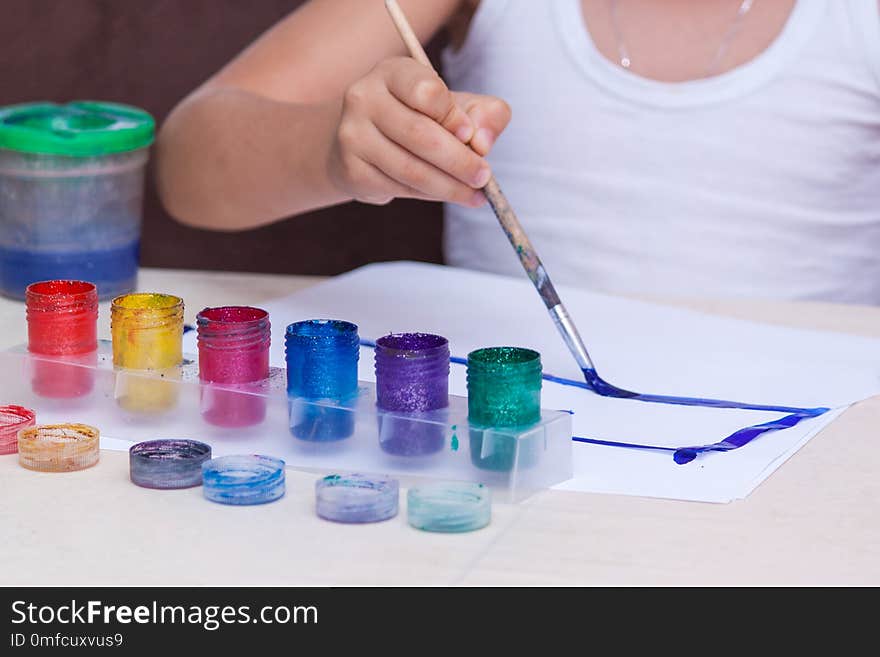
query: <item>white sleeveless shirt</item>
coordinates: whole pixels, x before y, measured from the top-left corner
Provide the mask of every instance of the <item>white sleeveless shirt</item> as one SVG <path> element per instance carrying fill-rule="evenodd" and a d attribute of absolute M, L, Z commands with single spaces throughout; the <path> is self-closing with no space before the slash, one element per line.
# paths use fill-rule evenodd
<path fill-rule="evenodd" d="M 639 77 L 608 61 L 595 47 L 583 20 L 579 0 L 482 0 L 461 50 L 444 52 L 444 74 L 452 89 L 502 96 L 511 104 L 514 118 L 489 157 L 497 178 L 555 282 L 608 291 L 699 297 L 756 297 L 880 304 L 880 14 L 876 0 L 799 0 L 774 44 L 750 62 L 714 78 L 670 84 Z M 488 206 L 476 210 L 447 205 L 444 242 L 448 264 L 522 276 L 520 264 Z"/>

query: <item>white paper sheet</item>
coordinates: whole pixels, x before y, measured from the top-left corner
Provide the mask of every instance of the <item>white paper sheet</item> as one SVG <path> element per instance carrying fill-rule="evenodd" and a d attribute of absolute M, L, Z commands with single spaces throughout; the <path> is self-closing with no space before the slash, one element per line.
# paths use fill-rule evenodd
<path fill-rule="evenodd" d="M 763 325 L 561 287 L 559 292 L 579 328 L 602 377 L 618 386 L 641 392 L 718 398 L 756 403 L 802 407 L 824 406 L 839 409 L 786 430 L 768 433 L 734 452 L 705 454 L 688 465 L 675 465 L 670 452 L 655 452 L 575 443 L 575 478 L 559 486 L 564 489 L 715 502 L 742 499 L 848 405 L 880 392 L 880 340 Z M 266 305 L 274 327 L 273 364 L 284 365 L 282 327 L 297 320 L 322 317 L 344 319 L 358 323 L 362 338 L 375 339 L 389 332 L 420 331 L 439 333 L 449 338 L 452 355 L 465 357 L 470 350 L 483 346 L 510 345 L 531 347 L 541 352 L 545 372 L 574 379 L 582 377 L 529 281 L 418 263 L 389 263 L 368 266 Z M 715 443 L 741 428 L 781 417 L 782 413 L 672 406 L 600 397 L 588 391 L 544 381 L 542 407 L 574 410 L 574 435 L 607 440 L 677 447 Z M 466 395 L 464 365 L 452 365 L 451 393 Z M 361 352 L 360 379 L 374 381 L 371 348 Z M 188 351 L 195 351 L 194 335 L 187 335 Z"/>

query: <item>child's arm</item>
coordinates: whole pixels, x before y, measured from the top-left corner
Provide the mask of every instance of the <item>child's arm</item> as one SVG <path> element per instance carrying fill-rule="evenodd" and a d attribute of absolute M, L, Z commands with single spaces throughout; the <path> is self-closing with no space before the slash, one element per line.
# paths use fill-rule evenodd
<path fill-rule="evenodd" d="M 488 177 L 488 163 L 463 144 L 473 136 L 473 147 L 484 155 L 510 119 L 506 104 L 495 98 L 451 93 L 434 73 L 404 55 L 404 49 L 381 0 L 313 0 L 283 20 L 176 107 L 161 129 L 158 145 L 157 170 L 160 193 L 168 210 L 183 223 L 221 230 L 243 230 L 301 212 L 354 199 L 380 204 L 399 196 L 478 204 L 482 197 L 477 191 Z M 400 0 L 419 37 L 425 41 L 447 22 L 462 0 Z"/>

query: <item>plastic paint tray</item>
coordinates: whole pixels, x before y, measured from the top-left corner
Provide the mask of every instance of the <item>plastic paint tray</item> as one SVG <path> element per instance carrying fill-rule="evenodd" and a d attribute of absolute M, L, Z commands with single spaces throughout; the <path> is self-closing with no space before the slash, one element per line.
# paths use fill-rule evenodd
<path fill-rule="evenodd" d="M 425 479 L 481 482 L 492 487 L 498 501 L 517 501 L 572 477 L 571 415 L 567 412 L 543 410 L 539 423 L 526 428 L 481 428 L 468 425 L 467 398 L 451 395 L 447 408 L 417 415 L 377 410 L 374 383 L 360 382 L 357 395 L 343 404 L 287 397 L 285 369 L 273 368 L 267 381 L 246 387 L 200 383 L 196 359 L 188 356 L 180 367 L 160 372 L 114 371 L 110 341 L 100 341 L 96 359 L 33 355 L 23 345 L 0 353 L 3 370 L 2 399 L 35 409 L 38 423 L 83 422 L 100 428 L 102 436 L 132 443 L 161 438 L 187 438 L 210 444 L 216 457 L 231 454 L 265 454 L 281 458 L 291 467 L 324 473 L 364 473 L 396 476 L 405 484 Z M 204 419 L 241 407 L 244 417 L 263 417 L 257 424 L 241 427 L 215 426 Z M 48 389 L 54 394 L 65 381 L 74 382 L 79 396 L 64 398 L 41 396 Z"/>

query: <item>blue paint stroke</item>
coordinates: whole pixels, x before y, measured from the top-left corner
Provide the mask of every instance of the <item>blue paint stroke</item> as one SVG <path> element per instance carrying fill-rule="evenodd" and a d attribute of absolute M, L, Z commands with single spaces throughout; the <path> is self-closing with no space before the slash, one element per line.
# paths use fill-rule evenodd
<path fill-rule="evenodd" d="M 695 398 L 637 393 L 619 388 L 603 380 L 595 370 L 583 370 L 585 381 L 575 380 L 544 373 L 543 379 L 557 384 L 584 389 L 604 397 L 627 399 L 660 404 L 786 413 L 781 418 L 741 429 L 719 442 L 701 446 L 674 448 L 642 444 L 611 441 L 574 436 L 573 441 L 583 443 L 632 449 L 672 452 L 674 461 L 681 465 L 689 463 L 702 454 L 714 451 L 725 452 L 740 448 L 763 434 L 793 427 L 805 420 L 821 416 L 832 409 L 823 407 L 807 408 L 759 404 L 704 398 Z M 467 358 L 451 357 L 449 362 L 466 365 Z M 362 339 L 361 346 L 375 348 L 375 342 Z"/>
<path fill-rule="evenodd" d="M 720 442 L 699 446 L 676 448 L 601 440 L 575 436 L 573 441 L 582 443 L 635 449 L 673 452 L 673 459 L 677 464 L 682 465 L 689 463 L 702 454 L 712 451 L 724 452 L 734 450 L 747 444 L 764 433 L 790 428 L 796 426 L 802 421 L 820 416 L 831 410 L 826 408 L 818 408 L 790 414 L 778 419 L 757 425 L 746 427 L 735 432 Z"/>
<path fill-rule="evenodd" d="M 652 450 L 659 451 L 676 452 L 677 448 L 658 446 L 646 445 L 635 443 L 631 443 L 612 441 L 575 436 L 571 439 L 575 442 L 604 446 L 619 447 L 642 450 Z"/>

